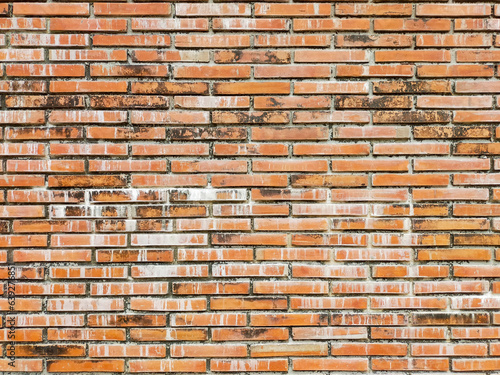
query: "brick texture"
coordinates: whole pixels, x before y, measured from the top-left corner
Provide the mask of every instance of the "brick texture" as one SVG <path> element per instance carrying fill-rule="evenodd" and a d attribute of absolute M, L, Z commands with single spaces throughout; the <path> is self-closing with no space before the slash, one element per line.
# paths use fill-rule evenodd
<path fill-rule="evenodd" d="M 500 5 L 493 1 L 303 1 L 299 0 L 158 2 L 118 0 L 107 2 L 66 1 L 0 3 L 0 285 L 0 372 L 31 374 L 66 373 L 270 373 L 485 374 L 500 372 L 500 225 Z M 15 278 L 15 304 L 8 304 L 8 277 Z M 9 345 L 13 341 L 15 366 L 9 366 Z M 15 337 L 8 335 L 14 319 Z"/>

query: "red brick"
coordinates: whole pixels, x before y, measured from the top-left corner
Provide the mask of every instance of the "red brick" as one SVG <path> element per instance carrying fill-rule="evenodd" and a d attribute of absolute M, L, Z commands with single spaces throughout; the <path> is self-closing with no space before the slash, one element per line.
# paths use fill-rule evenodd
<path fill-rule="evenodd" d="M 221 108 L 225 109 L 230 108 L 250 108 L 250 101 L 248 96 L 241 96 L 209 97 L 200 97 L 180 96 L 176 96 L 175 99 L 175 104 L 174 104 L 176 108 L 185 108 L 183 109 L 192 108 L 206 109 L 217 108 Z"/>
<path fill-rule="evenodd" d="M 132 61 L 137 62 L 209 62 L 209 56 L 208 51 L 193 51 L 151 50 L 134 50 L 131 55 Z M 129 43 L 123 40 L 122 45 L 128 45 Z M 170 44 L 170 38 L 169 40 L 161 43 Z M 154 41 L 150 44 L 156 44 Z"/>
<path fill-rule="evenodd" d="M 15 3 L 13 7 L 13 15 L 18 16 L 88 16 L 89 14 L 89 5 L 87 4 L 69 3 L 39 4 L 39 6 L 33 8 L 32 3 Z"/>
<path fill-rule="evenodd" d="M 127 92 L 127 82 L 123 81 L 119 82 L 115 82 L 109 81 L 110 82 L 98 81 L 100 82 L 95 81 L 91 82 L 85 81 L 52 81 L 50 84 L 49 91 L 55 93 L 71 93 L 75 92 L 82 93 L 99 93 L 114 92 L 112 93 Z"/>
<path fill-rule="evenodd" d="M 467 4 L 438 5 L 432 4 L 419 4 L 417 6 L 416 15 L 419 17 L 440 17 L 444 16 L 451 17 L 476 17 L 489 16 L 491 13 L 491 7 L 486 4 L 475 4 L 471 5 Z"/>
<path fill-rule="evenodd" d="M 213 358 L 221 357 L 225 358 L 230 357 L 246 357 L 247 350 L 245 345 L 237 344 L 226 345 L 204 344 L 191 344 L 187 345 L 183 344 L 173 344 L 170 348 L 171 357 L 200 357 L 204 358 L 209 357 Z"/>
<path fill-rule="evenodd" d="M 11 39 L 11 45 L 14 46 L 26 46 L 24 47 L 33 46 L 48 47 L 63 46 L 70 47 L 87 46 L 90 44 L 88 35 L 76 34 L 59 34 L 55 35 L 45 34 L 26 34 L 12 34 Z"/>
<path fill-rule="evenodd" d="M 250 346 L 251 356 L 254 357 L 269 357 L 289 355 L 290 356 L 325 356 L 328 352 L 326 343 L 303 343 L 287 344 L 283 343 L 277 344 L 270 343 L 268 344 L 254 344 Z"/>
<path fill-rule="evenodd" d="M 252 140 L 257 141 L 302 140 L 326 140 L 329 138 L 328 133 L 328 129 L 325 127 L 316 127 L 311 126 L 307 127 L 258 127 L 252 128 Z"/>
<path fill-rule="evenodd" d="M 408 171 L 408 161 L 403 160 L 391 159 L 378 159 L 376 160 L 335 160 L 331 162 L 332 171 L 337 172 L 356 172 L 379 171 Z"/>
<path fill-rule="evenodd" d="M 217 342 L 220 341 L 249 341 L 276 340 L 280 341 L 287 340 L 289 336 L 287 329 L 283 328 L 217 328 L 212 330 L 212 340 Z"/>
<path fill-rule="evenodd" d="M 296 155 L 369 155 L 369 146 L 366 144 L 297 144 L 293 146 L 293 154 Z"/>
<path fill-rule="evenodd" d="M 264 94 L 290 94 L 290 84 L 286 82 L 274 82 L 270 83 L 266 82 L 260 82 L 238 83 L 234 82 L 228 83 L 221 82 L 219 83 L 215 83 L 214 88 L 214 93 L 217 95 L 246 95 L 251 94 L 255 95 Z"/>
<path fill-rule="evenodd" d="M 485 371 L 498 370 L 500 367 L 500 360 L 492 358 L 487 359 L 453 359 L 452 366 L 453 370 L 460 371 Z"/>
<path fill-rule="evenodd" d="M 489 160 L 481 159 L 475 159 L 471 158 L 469 159 L 451 159 L 447 160 L 443 159 L 424 159 L 415 161 L 414 170 L 417 171 L 451 171 L 474 170 L 490 170 L 490 164 Z"/>
<path fill-rule="evenodd" d="M 493 67 L 489 66 L 479 65 L 457 65 L 453 66 L 445 65 L 422 65 L 417 68 L 417 75 L 420 77 L 434 77 L 438 78 L 445 77 L 492 77 L 494 73 Z M 451 97 L 442 99 L 447 100 L 453 101 L 462 99 L 459 97 Z"/>
<path fill-rule="evenodd" d="M 407 339 L 430 340 L 445 339 L 446 335 L 446 328 L 409 327 L 395 328 L 376 327 L 372 329 L 372 338 L 377 339 Z"/>
<path fill-rule="evenodd" d="M 47 361 L 47 371 L 56 373 L 61 372 L 80 372 L 89 373 L 98 371 L 99 372 L 105 372 L 124 371 L 125 368 L 125 364 L 124 360 L 78 360 L 75 359 L 71 360 L 51 360 Z"/>
<path fill-rule="evenodd" d="M 280 371 L 288 371 L 288 361 L 284 359 L 249 359 L 247 360 L 210 360 L 211 368 L 215 371 L 228 371 L 232 372 L 247 371 L 269 371 L 273 372 Z"/>
<path fill-rule="evenodd" d="M 196 67 L 179 67 L 174 70 L 174 78 L 185 78 L 189 79 L 196 78 L 212 79 L 231 78 L 239 79 L 246 78 L 250 78 L 250 67 L 244 66 L 239 67 L 239 66 L 200 66 Z"/>
<path fill-rule="evenodd" d="M 337 65 L 336 70 L 336 76 L 341 77 L 409 77 L 413 76 L 415 70 L 413 66 L 409 65 L 403 65 L 400 64 L 396 65 L 372 65 L 368 66 L 352 65 Z"/>
<path fill-rule="evenodd" d="M 99 16 L 167 16 L 171 13 L 170 8 L 170 4 L 166 3 L 165 4 L 151 3 L 132 4 L 116 3 L 96 3 L 94 6 L 94 15 Z"/>
<path fill-rule="evenodd" d="M 43 49 L 27 49 L 23 50 L 17 49 L 3 49 L 0 53 L 0 61 L 8 62 L 35 61 L 42 61 L 43 59 L 42 55 Z"/>
<path fill-rule="evenodd" d="M 455 108 L 459 109 L 462 108 L 492 108 L 492 98 L 487 96 L 468 96 L 454 97 L 432 96 L 422 96 L 417 98 L 417 107 L 422 108 L 448 108 L 446 109 Z"/>
<path fill-rule="evenodd" d="M 449 369 L 449 363 L 448 359 L 420 359 L 416 358 L 410 359 L 388 359 L 376 358 L 372 360 L 372 368 L 375 370 L 403 370 L 418 371 L 422 370 L 445 371 Z"/>
<path fill-rule="evenodd" d="M 339 16 L 344 16 L 348 15 L 353 16 L 410 16 L 412 13 L 412 6 L 409 4 L 402 4 L 398 5 L 394 4 L 336 4 L 335 10 L 335 14 Z"/>
<path fill-rule="evenodd" d="M 92 19 L 78 18 L 74 19 L 64 18 L 52 18 L 50 24 L 50 31 L 62 31 L 66 32 L 70 31 L 79 32 L 94 32 L 98 31 L 115 32 L 122 32 L 126 31 L 127 21 L 123 19 Z"/>
<path fill-rule="evenodd" d="M 3 359 L 0 363 L 0 368 L 3 371 L 27 372 L 39 372 L 43 371 L 43 361 L 40 359 L 16 359 L 13 366 L 8 364 L 13 362 L 9 359 Z"/>
<path fill-rule="evenodd" d="M 387 174 L 375 174 L 372 179 L 374 186 L 444 186 L 448 185 L 449 181 L 449 176 L 441 174 L 425 174 L 409 175 Z"/>
<path fill-rule="evenodd" d="M 366 83 L 358 82 L 321 82 L 319 83 L 302 81 L 295 84 L 295 88 L 294 93 L 297 94 L 368 94 L 368 86 Z"/>
<path fill-rule="evenodd" d="M 32 111 L 10 110 L 0 111 L 0 125 L 20 125 L 24 124 L 35 125 L 39 125 L 44 123 L 44 115 L 43 111 L 34 110 Z"/>
<path fill-rule="evenodd" d="M 330 77 L 331 73 L 330 67 L 323 65 L 296 65 L 292 67 L 261 66 L 256 66 L 254 69 L 254 77 L 257 78 L 326 78 Z M 302 61 L 296 51 L 296 61 Z"/>
<path fill-rule="evenodd" d="M 101 65 L 93 64 L 90 68 L 90 75 L 93 76 L 100 77 L 104 76 L 109 77 L 131 77 L 135 76 L 140 77 L 164 77 L 168 76 L 168 70 L 165 66 L 157 65 L 125 65 L 117 66 Z"/>

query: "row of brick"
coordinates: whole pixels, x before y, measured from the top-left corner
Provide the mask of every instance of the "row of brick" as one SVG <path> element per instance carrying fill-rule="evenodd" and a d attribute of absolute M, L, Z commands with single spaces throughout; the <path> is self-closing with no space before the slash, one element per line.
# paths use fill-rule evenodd
<path fill-rule="evenodd" d="M 398 279 L 445 278 L 450 276 L 450 265 L 435 265 L 437 264 L 412 266 L 392 264 L 393 265 L 373 265 L 371 274 L 373 278 Z M 251 284 L 247 281 L 229 282 L 217 278 L 217 281 L 175 282 L 172 285 L 173 294 L 208 294 L 249 294 Z M 113 250 L 96 250 L 96 259 L 97 263 L 116 263 L 151 262 L 160 263 L 171 262 L 173 255 L 170 251 L 154 249 L 134 250 L 117 249 Z M 354 262 L 385 262 L 410 261 L 404 250 L 396 249 L 381 250 L 353 249 L 335 250 L 335 260 Z M 99 268 L 82 266 L 78 267 L 59 267 L 58 271 L 62 272 L 61 279 L 124 279 L 128 278 L 127 269 L 104 265 Z M 16 260 L 40 262 L 44 262 L 51 257 L 57 262 L 75 258 L 77 254 L 82 254 L 79 262 L 86 261 L 89 253 L 84 251 L 64 250 L 38 251 L 35 248 L 32 252 L 32 261 L 28 256 L 21 257 L 22 251 L 16 254 Z M 473 290 L 476 294 L 487 290 L 486 284 L 479 282 L 441 282 L 422 284 L 421 291 L 442 292 Z M 478 262 L 476 266 L 454 265 L 455 276 L 474 278 L 478 277 L 495 278 L 499 275 L 499 267 Z M 477 260 L 485 260 L 488 251 L 477 249 L 457 249 L 456 254 L 452 255 L 445 251 L 429 251 L 429 260 L 443 261 L 456 260 L 472 260 L 472 253 L 478 252 Z M 307 257 L 307 252 L 303 249 L 288 249 L 282 257 L 275 255 L 283 249 L 266 249 L 261 252 L 267 254 L 274 252 L 274 257 L 258 260 L 273 260 L 292 261 L 296 260 L 319 261 L 314 256 Z M 19 264 L 13 273 L 19 280 L 44 280 L 48 274 L 43 267 L 25 267 Z M 154 268 L 151 272 L 166 273 L 175 278 L 192 277 L 183 275 L 194 274 L 193 267 L 185 264 L 175 266 Z M 282 280 L 272 282 L 274 287 L 281 293 L 290 292 L 296 286 L 313 289 L 315 284 L 300 279 L 295 282 Z M 345 267 L 341 262 L 336 268 L 322 270 L 318 265 L 309 267 L 311 277 L 322 278 L 334 278 L 338 268 Z M 368 277 L 370 267 L 354 266 L 348 270 L 356 272 L 364 278 Z M 208 277 L 210 265 L 203 264 L 199 277 Z M 250 264 L 238 263 L 231 270 L 251 269 Z M 8 267 L 0 267 L 0 279 L 7 279 Z M 259 275 L 259 267 L 254 267 L 252 272 Z M 2 251 L 3 263 L 6 263 L 6 253 Z M 465 254 L 463 259 L 457 259 L 460 254 Z M 227 254 L 235 254 L 233 252 L 227 250 Z M 202 261 L 209 262 L 205 257 Z M 49 278 L 55 278 L 53 273 Z M 247 274 L 241 277 L 251 277 Z M 304 252 L 306 256 L 300 257 Z M 496 255 L 496 261 L 500 256 Z"/>
<path fill-rule="evenodd" d="M 396 359 L 379 358 L 370 360 L 358 358 L 329 358 L 325 359 L 311 358 L 298 358 L 292 360 L 290 366 L 287 359 L 255 359 L 237 360 L 211 359 L 209 368 L 205 359 L 184 360 L 180 359 L 150 360 L 129 360 L 127 369 L 131 373 L 158 372 L 165 373 L 203 373 L 207 371 L 224 372 L 247 372 L 251 371 L 266 372 L 286 372 L 290 370 L 299 371 L 347 371 L 366 372 L 370 369 L 385 371 L 391 370 L 402 371 L 424 371 L 430 369 L 434 371 L 447 371 L 450 367 L 450 360 L 445 358 L 413 359 Z M 125 372 L 125 360 L 120 359 L 110 360 L 74 360 L 48 360 L 46 365 L 48 373 L 76 372 L 72 369 L 79 368 L 78 372 Z M 453 371 L 494 371 L 500 369 L 500 360 L 491 358 L 489 359 L 451 359 Z M 43 363 L 41 359 L 18 360 L 15 371 L 39 372 L 43 371 Z M 0 367 L 8 371 L 12 371 L 12 367 L 8 367 L 7 362 L 0 362 Z"/>
<path fill-rule="evenodd" d="M 481 122 L 485 121 L 484 115 L 488 113 L 494 114 L 493 108 L 499 106 L 500 98 L 484 95 L 454 96 L 420 95 L 415 97 L 408 95 L 379 95 L 371 96 L 357 95 L 343 96 L 337 95 L 332 99 L 330 95 L 304 96 L 257 96 L 253 97 L 237 95 L 231 96 L 180 96 L 176 95 L 172 98 L 166 95 L 91 95 L 6 95 L 3 101 L 9 112 L 17 113 L 15 108 L 50 108 L 55 117 L 74 118 L 70 121 L 75 122 L 77 118 L 90 123 L 97 123 L 110 121 L 120 123 L 127 112 L 122 109 L 156 108 L 167 109 L 171 107 L 177 109 L 202 110 L 247 109 L 252 108 L 258 110 L 290 110 L 329 109 L 333 107 L 338 110 L 380 110 L 379 116 L 384 113 L 381 109 L 402 110 L 420 109 L 420 116 L 425 116 L 427 109 L 440 109 L 449 113 L 453 111 L 464 109 L 476 109 L 482 111 L 458 111 L 461 115 L 470 114 L 474 115 L 483 114 Z M 9 88 L 24 92 L 19 84 L 27 84 L 31 81 L 13 81 L 16 85 Z M 121 109 L 118 115 L 114 115 L 108 110 L 97 110 L 111 108 Z M 89 101 L 89 107 L 86 111 L 82 110 L 86 105 L 87 97 Z M 17 115 L 6 115 L 4 110 L 2 116 L 15 118 Z M 57 108 L 62 108 L 76 108 L 68 111 Z M 39 116 L 42 112 L 32 111 Z M 22 118 L 18 112 L 17 117 Z"/>
<path fill-rule="evenodd" d="M 277 16 L 326 16 L 335 15 L 339 17 L 344 16 L 388 16 L 392 17 L 405 16 L 412 16 L 414 7 L 410 4 L 333 4 L 324 3 L 282 4 L 258 2 L 250 4 L 242 3 L 221 4 L 159 3 L 137 3 L 133 4 L 115 3 L 38 3 L 33 8 L 32 3 L 14 2 L 12 6 L 12 12 L 10 12 L 8 3 L 0 3 L 0 11 L 2 15 L 15 16 L 90 16 L 91 7 L 95 16 L 170 16 L 174 7 L 176 17 L 197 16 L 239 16 L 243 17 L 256 16 L 270 17 Z M 415 17 L 479 17 L 500 16 L 500 6 L 487 4 L 416 4 Z"/>

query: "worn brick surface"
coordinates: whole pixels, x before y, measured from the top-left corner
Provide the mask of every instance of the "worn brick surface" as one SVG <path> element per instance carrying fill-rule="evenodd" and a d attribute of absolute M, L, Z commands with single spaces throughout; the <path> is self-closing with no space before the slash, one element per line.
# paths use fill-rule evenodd
<path fill-rule="evenodd" d="M 0 286 L 0 373 L 115 373 L 262 373 L 477 374 L 497 374 L 500 370 L 500 5 L 494 1 L 282 0 L 228 2 L 215 0 L 78 2 L 6 2 L 0 4 Z M 15 303 L 8 299 L 8 278 L 14 278 Z"/>

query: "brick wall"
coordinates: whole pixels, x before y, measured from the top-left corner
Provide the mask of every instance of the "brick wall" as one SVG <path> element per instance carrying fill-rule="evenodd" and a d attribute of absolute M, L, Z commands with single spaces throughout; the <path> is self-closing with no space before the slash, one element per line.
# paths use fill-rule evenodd
<path fill-rule="evenodd" d="M 476 2 L 379 2 L 224 2 L 0 3 L 0 158 L 0 276 L 3 282 L 0 370 L 27 373 L 250 373 L 365 372 L 484 373 L 500 370 L 500 173 L 500 110 L 497 64 L 500 60 L 500 4 Z"/>

